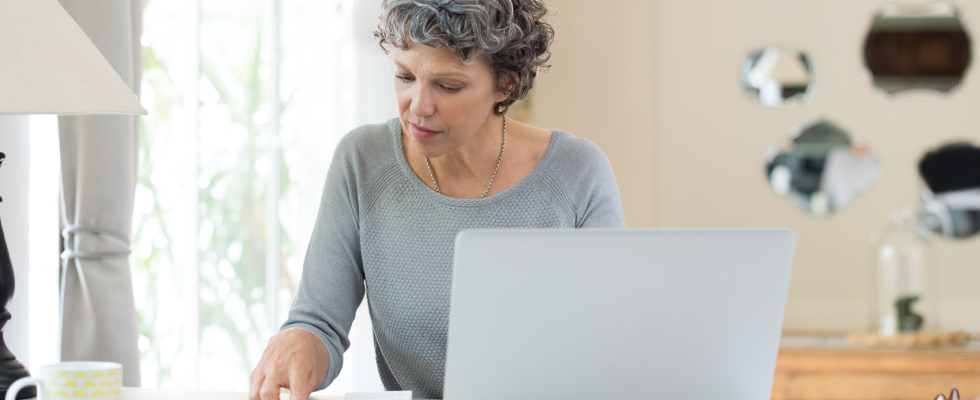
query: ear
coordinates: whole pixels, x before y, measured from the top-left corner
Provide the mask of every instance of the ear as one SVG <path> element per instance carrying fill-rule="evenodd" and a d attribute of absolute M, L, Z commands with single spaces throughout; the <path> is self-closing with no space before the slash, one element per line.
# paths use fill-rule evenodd
<path fill-rule="evenodd" d="M 501 75 L 498 82 L 495 98 L 496 103 L 506 100 L 516 89 L 519 82 L 518 76 L 514 71 L 506 74 Z"/>

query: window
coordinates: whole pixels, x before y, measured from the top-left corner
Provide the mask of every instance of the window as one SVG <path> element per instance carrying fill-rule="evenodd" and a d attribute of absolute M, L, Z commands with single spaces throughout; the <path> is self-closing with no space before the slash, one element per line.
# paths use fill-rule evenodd
<path fill-rule="evenodd" d="M 322 186 L 334 147 L 343 134 L 362 122 L 358 116 L 395 116 L 360 104 L 395 104 L 354 89 L 372 71 L 385 70 L 379 48 L 356 44 L 353 0 L 148 0 L 144 15 L 144 73 L 141 98 L 150 114 L 142 119 L 139 180 L 134 211 L 133 264 L 134 286 L 140 323 L 143 386 L 247 391 L 248 376 L 269 339 L 283 322 L 300 279 L 303 258 L 316 215 Z M 369 325 L 362 323 L 354 329 L 367 339 L 355 339 L 353 354 L 373 354 Z"/>

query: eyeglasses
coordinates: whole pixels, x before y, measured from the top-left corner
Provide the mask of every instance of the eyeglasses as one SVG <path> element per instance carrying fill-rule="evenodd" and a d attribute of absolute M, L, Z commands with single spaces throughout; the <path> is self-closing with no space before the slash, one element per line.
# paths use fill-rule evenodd
<path fill-rule="evenodd" d="M 955 388 L 953 388 L 948 398 L 943 394 L 938 394 L 935 399 L 936 400 L 959 400 L 960 398 L 958 390 Z"/>

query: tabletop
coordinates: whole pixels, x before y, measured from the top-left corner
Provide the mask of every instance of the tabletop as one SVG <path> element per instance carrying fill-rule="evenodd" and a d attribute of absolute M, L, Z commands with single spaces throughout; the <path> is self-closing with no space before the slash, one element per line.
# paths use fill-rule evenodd
<path fill-rule="evenodd" d="M 976 340 L 957 346 L 892 348 L 870 346 L 850 343 L 845 333 L 807 334 L 796 334 L 784 332 L 777 360 L 771 400 L 811 400 L 834 399 L 863 400 L 914 400 L 931 399 L 940 393 L 948 393 L 953 387 L 958 388 L 963 399 L 980 399 L 980 341 Z"/>
<path fill-rule="evenodd" d="M 162 389 L 136 388 L 123 387 L 120 400 L 173 400 L 177 399 L 184 400 L 247 400 L 249 395 L 245 392 L 227 392 L 188 390 Z M 313 400 L 342 400 L 342 396 L 327 395 L 315 393 L 309 397 Z M 289 400 L 289 394 L 285 393 L 280 396 L 281 400 Z"/>

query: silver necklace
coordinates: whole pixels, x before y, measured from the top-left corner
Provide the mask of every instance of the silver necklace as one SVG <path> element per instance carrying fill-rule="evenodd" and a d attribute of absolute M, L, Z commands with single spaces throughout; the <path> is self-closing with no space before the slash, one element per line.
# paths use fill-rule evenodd
<path fill-rule="evenodd" d="M 481 197 L 482 198 L 486 197 L 493 182 L 500 165 L 503 156 L 506 143 L 507 125 L 507 117 L 503 116 L 503 138 L 500 153 L 493 173 Z M 431 180 L 437 193 L 441 194 L 440 188 L 433 173 L 428 157 L 424 157 Z"/>

